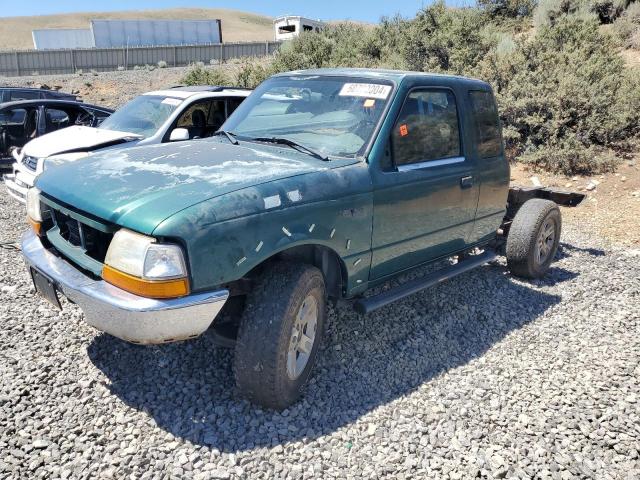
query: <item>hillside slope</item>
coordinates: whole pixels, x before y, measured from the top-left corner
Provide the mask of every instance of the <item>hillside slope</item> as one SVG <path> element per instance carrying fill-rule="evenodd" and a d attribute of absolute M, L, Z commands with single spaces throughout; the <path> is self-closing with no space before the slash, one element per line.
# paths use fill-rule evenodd
<path fill-rule="evenodd" d="M 190 19 L 194 20 L 211 19 L 222 19 L 223 41 L 228 42 L 273 40 L 272 18 L 266 16 L 229 9 L 183 8 L 148 10 L 103 13 L 97 12 L 88 12 L 39 16 L 10 17 L 0 18 L 0 50 L 33 49 L 32 30 L 46 28 L 88 28 L 90 19 Z"/>

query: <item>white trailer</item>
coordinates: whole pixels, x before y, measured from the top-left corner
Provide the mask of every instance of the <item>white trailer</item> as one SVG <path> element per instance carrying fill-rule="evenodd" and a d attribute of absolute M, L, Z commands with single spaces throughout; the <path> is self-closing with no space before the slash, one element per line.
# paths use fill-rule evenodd
<path fill-rule="evenodd" d="M 274 37 L 276 41 L 288 40 L 298 36 L 303 32 L 320 31 L 325 27 L 325 23 L 319 20 L 315 20 L 299 16 L 282 16 L 274 19 Z"/>
<path fill-rule="evenodd" d="M 143 19 L 141 20 L 91 20 L 90 24 L 96 47 L 101 48 L 113 48 L 131 46 L 178 45 L 222 44 L 222 34 L 221 23 L 220 19 L 208 20 L 163 20 Z"/>
<path fill-rule="evenodd" d="M 96 47 L 91 29 L 36 29 L 31 32 L 35 50 L 60 49 L 89 48 Z"/>

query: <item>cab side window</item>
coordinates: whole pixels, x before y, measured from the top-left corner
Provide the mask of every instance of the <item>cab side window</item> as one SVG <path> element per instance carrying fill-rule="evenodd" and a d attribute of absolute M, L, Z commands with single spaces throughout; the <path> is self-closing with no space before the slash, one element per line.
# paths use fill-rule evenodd
<path fill-rule="evenodd" d="M 10 101 L 31 100 L 40 98 L 40 92 L 35 91 L 21 90 L 14 90 L 10 92 Z"/>
<path fill-rule="evenodd" d="M 238 107 L 242 102 L 245 98 L 231 98 L 227 100 L 227 117 L 231 115 Z"/>
<path fill-rule="evenodd" d="M 209 114 L 210 106 L 210 101 L 203 102 L 198 102 L 193 104 L 186 109 L 178 119 L 177 122 L 176 127 L 181 128 L 190 128 L 196 126 L 203 126 L 206 124 L 206 120 Z M 199 114 L 195 112 L 199 110 Z M 201 121 L 203 125 L 199 125 Z"/>
<path fill-rule="evenodd" d="M 488 91 L 470 91 L 469 94 L 471 103 L 473 120 L 479 158 L 487 158 L 499 156 L 501 152 L 502 141 L 500 131 L 499 118 L 495 100 L 492 93 Z"/>
<path fill-rule="evenodd" d="M 48 133 L 62 128 L 66 128 L 70 123 L 70 119 L 68 113 L 62 110 L 50 108 L 45 108 L 45 117 L 46 127 L 45 131 Z"/>
<path fill-rule="evenodd" d="M 18 108 L 0 113 L 0 126 L 17 125 L 23 125 L 27 114 L 26 110 L 21 108 Z"/>
<path fill-rule="evenodd" d="M 211 107 L 207 121 L 207 124 L 210 129 L 210 134 L 211 134 L 218 130 L 222 125 L 226 119 L 225 100 L 215 100 L 211 102 Z"/>
<path fill-rule="evenodd" d="M 455 97 L 451 91 L 439 89 L 416 89 L 409 93 L 404 103 L 395 125 L 392 136 L 392 155 L 395 166 L 399 166 L 457 157 L 461 155 L 459 123 Z"/>

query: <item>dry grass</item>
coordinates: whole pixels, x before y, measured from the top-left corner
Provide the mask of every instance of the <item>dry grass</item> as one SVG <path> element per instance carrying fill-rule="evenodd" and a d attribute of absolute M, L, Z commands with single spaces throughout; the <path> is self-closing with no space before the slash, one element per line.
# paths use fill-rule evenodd
<path fill-rule="evenodd" d="M 193 20 L 212 19 L 222 19 L 223 41 L 228 42 L 273 40 L 272 18 L 251 13 L 228 9 L 182 8 L 174 9 L 129 11 L 123 12 L 110 12 L 106 13 L 92 12 L 39 16 L 10 17 L 0 18 L 0 49 L 33 49 L 33 44 L 31 31 L 35 29 L 50 28 L 88 28 L 90 19 L 189 19 Z"/>

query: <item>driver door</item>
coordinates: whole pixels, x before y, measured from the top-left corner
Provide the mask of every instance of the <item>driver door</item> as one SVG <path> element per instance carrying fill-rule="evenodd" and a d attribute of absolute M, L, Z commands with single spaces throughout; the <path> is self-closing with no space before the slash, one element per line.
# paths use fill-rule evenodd
<path fill-rule="evenodd" d="M 374 214 L 372 244 L 373 251 L 371 279 L 375 280 L 464 249 L 467 237 L 473 225 L 479 190 L 473 181 L 474 166 L 471 156 L 465 150 L 463 130 L 459 110 L 462 101 L 450 88 L 432 87 L 416 87 L 407 92 L 390 136 L 386 153 L 388 160 L 373 173 Z"/>

